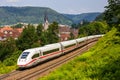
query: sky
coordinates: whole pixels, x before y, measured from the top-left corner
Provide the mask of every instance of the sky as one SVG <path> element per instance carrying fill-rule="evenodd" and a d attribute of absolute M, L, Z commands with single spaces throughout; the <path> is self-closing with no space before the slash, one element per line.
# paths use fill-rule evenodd
<path fill-rule="evenodd" d="M 60 13 L 73 14 L 78 14 L 92 12 L 102 12 L 106 9 L 104 8 L 107 4 L 107 0 L 0 0 L 0 6 L 18 6 L 16 7 L 28 6 L 43 7 L 48 7 L 54 10 L 55 10 Z"/>

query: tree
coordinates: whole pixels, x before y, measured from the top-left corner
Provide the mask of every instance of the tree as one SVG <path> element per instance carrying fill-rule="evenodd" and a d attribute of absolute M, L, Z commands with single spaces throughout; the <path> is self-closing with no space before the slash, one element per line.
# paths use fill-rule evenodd
<path fill-rule="evenodd" d="M 97 22 L 93 22 L 87 25 L 83 25 L 85 26 L 79 28 L 79 33 L 80 37 L 85 36 L 91 35 L 104 34 L 107 32 L 108 32 L 109 29 L 108 28 L 107 24 L 105 22 L 95 21 Z"/>
<path fill-rule="evenodd" d="M 70 36 L 69 40 L 71 40 L 75 38 L 74 34 L 71 32 L 70 31 Z"/>
<path fill-rule="evenodd" d="M 17 24 L 12 27 L 18 28 L 22 28 L 24 25 L 20 23 Z"/>
<path fill-rule="evenodd" d="M 17 43 L 18 47 L 20 50 L 24 50 L 30 48 L 36 47 L 40 46 L 40 43 L 39 43 L 37 34 L 34 26 L 29 24 L 23 31 L 20 37 L 18 38 Z"/>
<path fill-rule="evenodd" d="M 58 36 L 59 32 L 58 27 L 58 23 L 57 22 L 53 22 L 53 23 L 49 25 L 48 31 L 49 43 L 55 43 L 59 41 L 59 37 Z"/>
<path fill-rule="evenodd" d="M 104 19 L 105 19 L 107 23 L 111 26 L 114 26 L 119 29 L 120 27 L 119 23 L 120 25 L 120 0 L 108 0 L 108 6 L 105 7 L 106 9 L 104 13 L 105 15 Z"/>
<path fill-rule="evenodd" d="M 46 31 L 42 32 L 42 33 L 40 41 L 41 39 L 41 45 L 43 46 L 50 43 L 49 42 L 49 41 L 51 37 L 49 36 L 48 31 Z"/>
<path fill-rule="evenodd" d="M 77 24 L 73 23 L 71 26 L 72 28 L 77 29 L 78 28 Z"/>
<path fill-rule="evenodd" d="M 36 31 L 38 36 L 39 36 L 39 40 L 42 33 L 43 28 L 42 24 L 39 24 L 37 27 Z"/>
<path fill-rule="evenodd" d="M 58 23 L 56 22 L 52 22 L 54 23 L 50 24 L 48 29 L 42 32 L 40 39 L 41 37 L 40 41 L 41 39 L 41 44 L 42 46 L 48 44 L 55 43 L 59 41 L 58 33 L 59 35 L 58 27 Z"/>
<path fill-rule="evenodd" d="M 13 53 L 14 52 L 18 50 L 16 46 L 16 43 L 14 39 L 12 38 L 8 38 L 6 41 L 2 42 L 0 42 L 0 60 L 3 60 L 11 56 Z"/>

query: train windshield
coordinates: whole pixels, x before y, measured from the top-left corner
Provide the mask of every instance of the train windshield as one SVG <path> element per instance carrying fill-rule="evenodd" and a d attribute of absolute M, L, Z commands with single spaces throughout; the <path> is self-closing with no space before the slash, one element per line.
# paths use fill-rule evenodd
<path fill-rule="evenodd" d="M 24 59 L 28 56 L 29 52 L 23 52 L 21 58 L 22 59 Z"/>

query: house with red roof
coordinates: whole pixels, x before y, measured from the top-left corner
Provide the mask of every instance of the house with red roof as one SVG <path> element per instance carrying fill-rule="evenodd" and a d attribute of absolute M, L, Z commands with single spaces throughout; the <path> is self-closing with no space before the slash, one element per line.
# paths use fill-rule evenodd
<path fill-rule="evenodd" d="M 3 41 L 1 40 L 6 40 L 6 39 L 11 37 L 15 39 L 17 39 L 19 37 L 23 30 L 23 28 L 12 28 L 9 26 L 5 26 L 1 28 L 0 29 L 0 40 Z"/>
<path fill-rule="evenodd" d="M 58 37 L 60 37 L 60 41 L 64 41 L 68 40 L 71 36 L 70 37 L 71 32 L 74 36 L 74 38 L 77 38 L 78 36 L 78 29 L 73 29 L 69 27 L 71 26 L 65 25 L 59 25 L 59 32 L 60 36 Z"/>

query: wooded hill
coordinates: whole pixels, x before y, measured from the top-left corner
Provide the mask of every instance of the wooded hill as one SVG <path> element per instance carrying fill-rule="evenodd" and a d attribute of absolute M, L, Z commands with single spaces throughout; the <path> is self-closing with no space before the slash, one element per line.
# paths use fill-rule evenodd
<path fill-rule="evenodd" d="M 44 18 L 45 14 L 47 14 L 49 22 L 51 22 L 55 21 L 61 24 L 66 24 L 70 25 L 74 22 L 77 23 L 81 21 L 82 20 L 92 21 L 101 13 L 89 13 L 74 15 L 63 14 L 56 12 L 56 11 L 46 7 L 0 7 L 0 25 L 4 25 L 15 24 L 19 22 L 28 23 L 42 23 L 44 22 Z"/>
<path fill-rule="evenodd" d="M 84 20 L 90 22 L 96 20 L 94 19 L 102 13 L 98 12 L 95 12 L 93 13 L 85 13 L 73 15 L 74 14 L 62 14 L 65 16 L 70 19 L 75 23 L 79 23 Z"/>
<path fill-rule="evenodd" d="M 43 7 L 0 7 L 0 24 L 3 25 L 10 24 L 14 24 L 18 22 L 31 23 L 42 23 L 44 22 L 44 18 L 45 14 L 48 16 L 49 22 L 57 21 L 58 22 L 62 24 L 72 24 L 72 21 L 68 19 L 61 14 L 57 12 L 56 11 L 49 8 Z"/>

